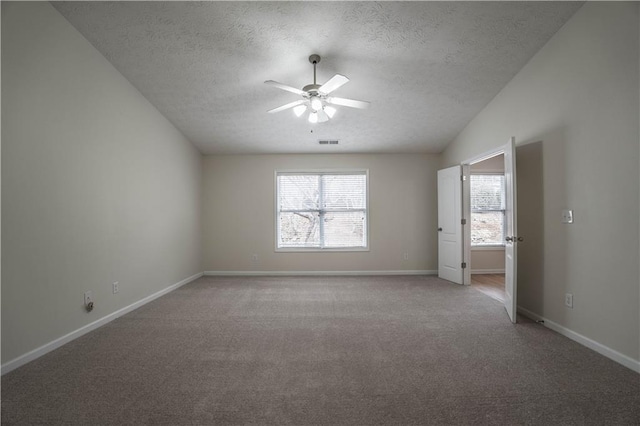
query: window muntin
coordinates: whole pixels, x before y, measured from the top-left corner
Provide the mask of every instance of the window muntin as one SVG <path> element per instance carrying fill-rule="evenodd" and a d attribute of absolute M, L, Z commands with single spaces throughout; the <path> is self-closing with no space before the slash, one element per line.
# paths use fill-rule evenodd
<path fill-rule="evenodd" d="M 476 247 L 481 246 L 504 246 L 505 220 L 505 182 L 504 175 L 498 174 L 472 174 L 470 178 L 471 208 L 471 245 Z"/>
<path fill-rule="evenodd" d="M 276 172 L 276 249 L 309 249 L 323 250 L 327 249 L 358 250 L 368 249 L 367 202 L 367 171 L 347 171 L 343 172 L 325 171 L 321 172 Z"/>

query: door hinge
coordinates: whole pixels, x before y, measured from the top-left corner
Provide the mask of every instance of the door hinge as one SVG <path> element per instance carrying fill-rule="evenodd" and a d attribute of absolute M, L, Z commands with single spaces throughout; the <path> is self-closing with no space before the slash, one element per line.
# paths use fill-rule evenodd
<path fill-rule="evenodd" d="M 467 266 L 466 262 L 462 262 L 461 265 L 462 269 L 465 269 Z"/>
<path fill-rule="evenodd" d="M 461 218 L 461 223 L 462 225 L 466 225 L 467 221 L 467 220 L 463 218 L 462 220 Z"/>

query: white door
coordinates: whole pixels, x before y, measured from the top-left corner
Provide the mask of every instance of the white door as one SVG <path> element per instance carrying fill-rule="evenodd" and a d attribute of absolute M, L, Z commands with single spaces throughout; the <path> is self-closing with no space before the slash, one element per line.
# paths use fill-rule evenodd
<path fill-rule="evenodd" d="M 516 324 L 517 298 L 517 243 L 522 239 L 518 237 L 517 230 L 517 221 L 516 208 L 517 204 L 516 181 L 515 140 L 515 138 L 511 138 L 510 142 L 505 145 L 504 153 L 505 173 L 505 202 L 506 206 L 505 213 L 505 290 L 505 308 L 512 322 Z"/>
<path fill-rule="evenodd" d="M 439 277 L 459 284 L 463 283 L 462 255 L 463 251 L 461 215 L 461 166 L 456 166 L 438 171 L 438 273 Z"/>

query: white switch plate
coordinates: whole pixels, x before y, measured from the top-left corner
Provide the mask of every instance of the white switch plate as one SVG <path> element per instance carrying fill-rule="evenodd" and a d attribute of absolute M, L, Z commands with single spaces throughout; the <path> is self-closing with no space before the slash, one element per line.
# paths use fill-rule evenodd
<path fill-rule="evenodd" d="M 562 223 L 573 223 L 573 210 L 563 210 L 562 213 Z"/>

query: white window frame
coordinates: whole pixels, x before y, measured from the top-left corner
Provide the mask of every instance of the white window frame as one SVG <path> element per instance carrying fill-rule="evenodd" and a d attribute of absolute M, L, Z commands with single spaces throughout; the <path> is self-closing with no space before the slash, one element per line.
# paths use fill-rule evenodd
<path fill-rule="evenodd" d="M 490 250 L 504 250 L 505 244 L 504 240 L 500 243 L 494 244 L 475 244 L 471 241 L 471 251 Z M 506 235 L 506 218 L 505 214 L 506 210 L 485 210 L 481 212 L 477 211 L 474 212 L 473 208 L 470 205 L 470 212 L 472 217 L 474 213 L 477 214 L 481 214 L 484 212 L 503 212 L 503 236 Z M 504 172 L 481 171 L 469 173 L 472 177 L 474 175 L 497 176 L 504 176 Z M 470 237 L 472 231 L 470 228 Z M 471 216 L 469 220 L 472 220 Z"/>
<path fill-rule="evenodd" d="M 370 251 L 370 232 L 369 209 L 369 169 L 286 169 L 284 170 L 274 170 L 274 192 L 275 198 L 274 202 L 275 218 L 275 252 L 363 252 Z M 336 248 L 316 247 L 279 247 L 278 244 L 280 240 L 280 223 L 278 189 L 278 183 L 277 179 L 279 175 L 324 175 L 339 175 L 337 174 L 349 175 L 360 174 L 365 176 L 366 193 L 365 208 L 364 210 L 366 225 L 365 229 L 366 235 L 365 241 L 367 246 L 361 247 L 340 247 Z M 320 219 L 320 234 L 322 239 L 323 231 L 323 221 Z M 321 209 L 317 210 L 314 209 L 310 210 L 305 209 L 304 211 L 318 211 L 322 217 L 324 210 Z M 346 209 L 343 211 L 355 211 L 352 209 Z M 331 211 L 340 211 L 331 209 Z"/>

